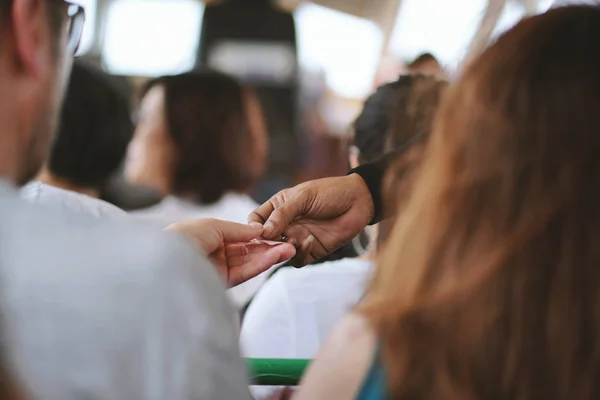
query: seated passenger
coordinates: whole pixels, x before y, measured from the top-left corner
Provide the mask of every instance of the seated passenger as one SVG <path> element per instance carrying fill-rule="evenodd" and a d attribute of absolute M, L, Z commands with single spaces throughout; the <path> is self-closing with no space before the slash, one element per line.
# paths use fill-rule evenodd
<path fill-rule="evenodd" d="M 233 284 L 242 281 L 280 258 L 293 255 L 294 247 L 288 244 L 265 248 L 247 242 L 262 234 L 261 228 L 211 220 L 180 228 L 198 246 L 196 250 L 182 238 L 135 224 L 128 219 L 100 220 L 68 209 L 29 204 L 19 198 L 17 188 L 36 176 L 48 153 L 71 63 L 81 34 L 84 15 L 82 7 L 66 1 L 13 0 L 0 2 L 0 204 L 0 307 L 3 353 L 24 400 L 123 399 L 152 400 L 162 399 L 185 400 L 244 399 L 248 397 L 245 367 L 239 356 L 237 331 L 231 318 L 232 310 L 224 294 L 224 287 L 207 258 L 211 258 L 226 283 Z M 0 399 L 10 398 L 10 393 L 0 393 Z"/>
<path fill-rule="evenodd" d="M 411 62 L 407 66 L 409 73 L 421 73 L 431 75 L 436 75 L 440 76 L 444 75 L 444 70 L 437 58 L 430 53 L 423 53 L 418 56 Z"/>
<path fill-rule="evenodd" d="M 129 148 L 126 164 L 126 177 L 131 183 L 153 187 L 167 197 L 156 206 L 131 214 L 163 227 L 175 222 L 188 219 L 213 218 L 241 223 L 246 223 L 248 216 L 257 206 L 248 194 L 254 184 L 264 173 L 268 146 L 265 124 L 259 102 L 251 90 L 233 79 L 219 73 L 205 71 L 158 78 L 150 82 L 146 87 L 140 108 L 138 125 Z M 239 308 L 244 307 L 264 282 L 267 275 L 263 274 L 230 291 L 229 295 Z"/>
<path fill-rule="evenodd" d="M 101 73 L 76 62 L 73 68 L 59 125 L 48 160 L 36 179 L 21 189 L 21 196 L 29 202 L 67 208 L 101 218 L 120 217 L 126 215 L 124 211 L 98 198 L 104 185 L 122 163 L 128 145 L 133 133 L 132 123 L 128 103 Z"/>
<path fill-rule="evenodd" d="M 280 271 L 264 285 L 251 304 L 245 316 L 241 334 L 241 343 L 243 355 L 253 358 L 313 358 L 332 328 L 344 314 L 353 309 L 363 296 L 372 271 L 372 263 L 376 258 L 377 227 L 372 227 L 370 251 L 361 258 L 348 258 L 309 267 L 300 270 L 289 268 Z M 439 102 L 447 83 L 430 76 L 414 75 L 401 77 L 398 81 L 384 85 L 366 101 L 363 111 L 356 121 L 350 160 L 352 167 L 378 159 L 387 152 L 400 147 L 412 148 L 413 143 L 426 140 Z M 270 390 L 255 389 L 255 396 L 264 397 Z"/>
<path fill-rule="evenodd" d="M 555 9 L 519 22 L 473 61 L 444 99 L 410 197 L 381 253 L 375 276 L 363 303 L 336 327 L 307 374 L 297 399 L 327 399 L 598 399 L 600 389 L 600 320 L 597 315 L 600 298 L 600 124 L 597 114 L 600 107 L 600 8 L 580 6 Z"/>
<path fill-rule="evenodd" d="M 220 73 L 205 71 L 158 78 L 152 81 L 146 86 L 140 108 L 138 123 L 134 138 L 129 147 L 126 165 L 126 177 L 131 183 L 156 188 L 166 198 L 159 204 L 150 208 L 133 212 L 136 217 L 152 220 L 163 226 L 186 219 L 214 218 L 246 224 L 248 216 L 257 205 L 248 194 L 265 169 L 268 145 L 265 124 L 259 102 L 251 89 Z"/>

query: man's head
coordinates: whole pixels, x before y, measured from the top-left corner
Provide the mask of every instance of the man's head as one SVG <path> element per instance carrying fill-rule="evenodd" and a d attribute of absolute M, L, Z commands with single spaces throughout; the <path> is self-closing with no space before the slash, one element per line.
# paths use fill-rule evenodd
<path fill-rule="evenodd" d="M 408 65 L 408 69 L 410 73 L 419 73 L 435 75 L 443 75 L 444 73 L 443 69 L 441 65 L 437 59 L 430 53 L 423 53 L 417 57 Z"/>
<path fill-rule="evenodd" d="M 52 134 L 56 127 L 60 107 L 70 68 L 72 55 L 76 49 L 83 23 L 83 11 L 81 7 L 62 0 L 0 0 L 0 175 L 18 184 L 23 184 L 33 177 L 38 171 L 46 157 Z"/>
<path fill-rule="evenodd" d="M 59 127 L 47 163 L 47 171 L 54 177 L 66 183 L 72 188 L 77 188 L 98 193 L 107 180 L 119 168 L 133 134 L 133 129 L 128 102 L 108 80 L 102 73 L 80 64 L 76 63 L 73 68 L 61 115 Z"/>

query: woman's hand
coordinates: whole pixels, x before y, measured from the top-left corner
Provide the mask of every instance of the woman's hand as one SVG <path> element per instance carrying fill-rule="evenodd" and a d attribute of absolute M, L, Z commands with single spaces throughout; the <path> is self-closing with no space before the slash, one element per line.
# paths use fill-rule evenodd
<path fill-rule="evenodd" d="M 229 288 L 239 285 L 267 270 L 276 264 L 292 258 L 296 253 L 294 246 L 286 243 L 276 244 L 269 244 L 259 241 L 254 242 L 253 240 L 259 238 L 263 231 L 262 227 L 246 225 L 212 219 L 182 221 L 169 226 L 166 230 L 182 234 L 196 244 L 200 249 L 213 263 Z"/>

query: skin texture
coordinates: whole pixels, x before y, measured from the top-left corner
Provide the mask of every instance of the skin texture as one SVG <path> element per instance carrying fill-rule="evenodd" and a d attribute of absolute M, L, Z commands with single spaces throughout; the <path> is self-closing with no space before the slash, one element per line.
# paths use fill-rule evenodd
<path fill-rule="evenodd" d="M 274 265 L 292 258 L 296 252 L 295 247 L 287 243 L 275 244 L 276 245 L 252 241 L 260 237 L 262 229 L 258 227 L 211 219 L 183 221 L 172 225 L 167 230 L 181 234 L 190 239 L 204 254 L 208 256 L 222 278 L 229 288 L 236 286 L 252 278 L 265 271 Z"/>
<path fill-rule="evenodd" d="M 140 103 L 139 118 L 133 139 L 128 148 L 125 172 L 127 179 L 132 183 L 155 188 L 165 195 L 169 194 L 170 181 L 169 177 L 172 173 L 175 149 L 168 137 L 164 107 L 164 89 L 160 84 L 150 89 Z"/>
<path fill-rule="evenodd" d="M 329 178 L 312 181 L 279 192 L 249 215 L 249 224 L 263 228 L 262 236 L 267 239 L 278 240 L 285 231 L 288 243 L 298 246 L 296 255 L 292 260 L 295 266 L 303 266 L 329 254 L 349 241 L 363 229 L 371 220 L 374 212 L 372 199 L 365 182 L 356 173 L 343 177 Z"/>
<path fill-rule="evenodd" d="M 66 48 L 67 38 L 66 28 L 56 33 L 52 32 L 49 22 L 49 9 L 51 3 L 41 0 L 14 0 L 9 15 L 4 16 L 12 22 L 0 25 L 2 40 L 0 44 L 0 79 L 3 89 L 0 95 L 0 123 L 3 133 L 0 139 L 0 175 L 18 185 L 22 185 L 35 176 L 43 164 L 50 145 L 52 134 L 56 128 L 59 111 L 71 65 L 71 57 Z"/>

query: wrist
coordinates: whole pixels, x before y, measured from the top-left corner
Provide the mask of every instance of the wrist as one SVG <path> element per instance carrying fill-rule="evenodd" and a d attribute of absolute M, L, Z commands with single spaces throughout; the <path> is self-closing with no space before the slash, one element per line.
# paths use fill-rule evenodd
<path fill-rule="evenodd" d="M 345 177 L 351 182 L 350 185 L 353 189 L 355 201 L 358 206 L 367 212 L 369 216 L 369 220 L 373 220 L 375 216 L 375 207 L 372 195 L 369 187 L 364 179 L 360 174 L 356 173 L 351 173 Z"/>

